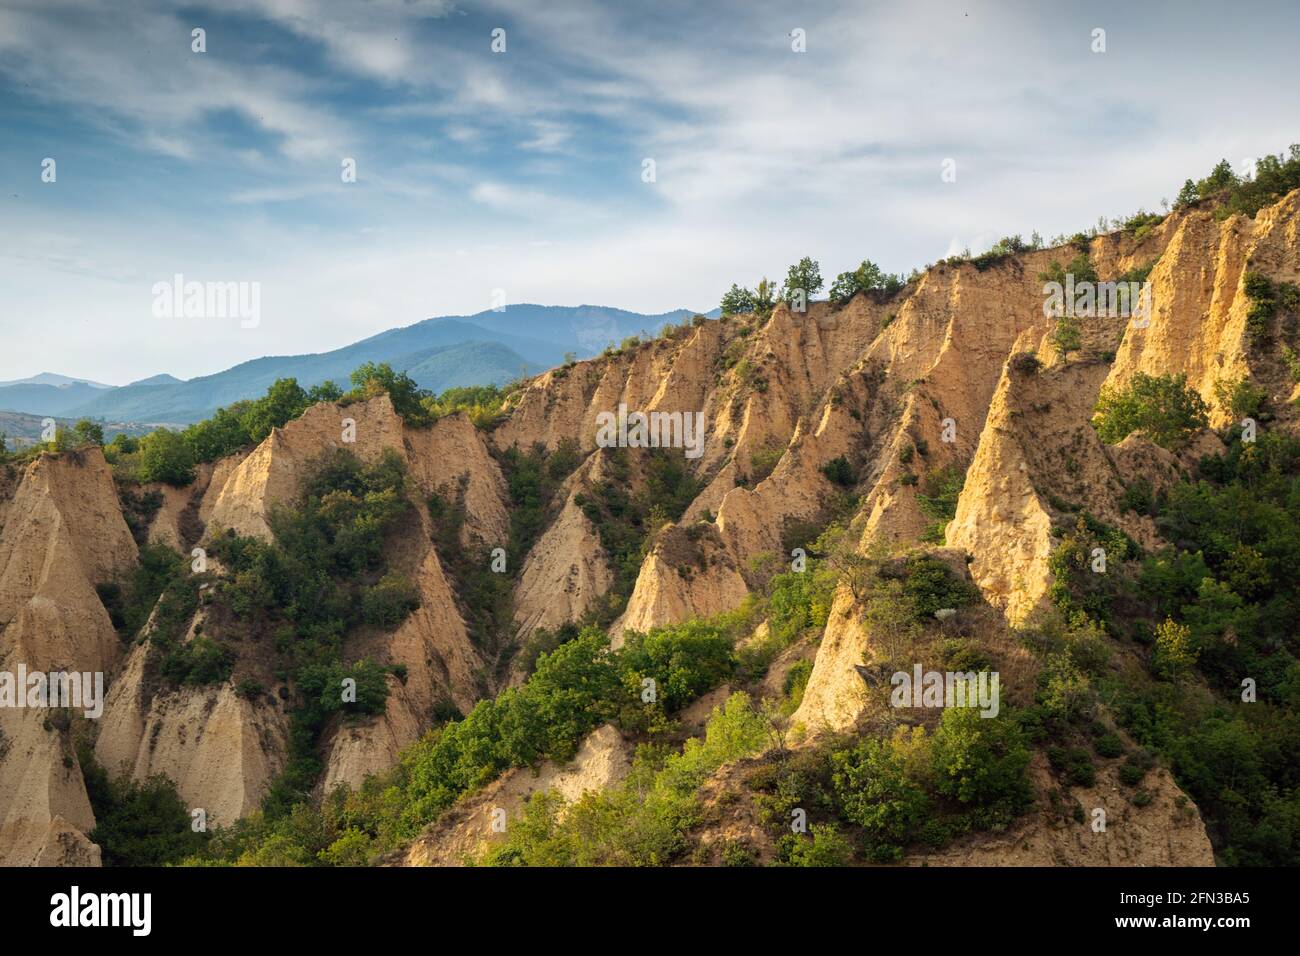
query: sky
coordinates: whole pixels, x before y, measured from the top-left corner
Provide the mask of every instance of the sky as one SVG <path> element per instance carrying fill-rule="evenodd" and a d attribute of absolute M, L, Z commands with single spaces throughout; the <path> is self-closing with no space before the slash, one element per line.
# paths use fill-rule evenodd
<path fill-rule="evenodd" d="M 0 0 L 0 381 L 51 371 L 119 385 L 164 371 L 185 379 L 264 355 L 323 351 L 436 315 L 475 313 L 502 303 L 599 304 L 646 312 L 713 308 L 732 281 L 751 286 L 808 254 L 828 278 L 867 259 L 903 274 L 965 248 L 978 253 L 1004 234 L 1071 233 L 1108 217 L 1154 208 L 1223 157 L 1237 165 L 1300 140 L 1300 102 L 1292 73 L 1300 10 L 1295 2 L 893 2 L 607 2 L 515 0 L 226 0 L 222 4 Z M 258 318 L 158 314 L 158 283 L 256 283 Z"/>

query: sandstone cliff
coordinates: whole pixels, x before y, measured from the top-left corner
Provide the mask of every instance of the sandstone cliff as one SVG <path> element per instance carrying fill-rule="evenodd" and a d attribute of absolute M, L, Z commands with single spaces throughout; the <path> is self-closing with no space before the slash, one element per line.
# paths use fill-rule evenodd
<path fill-rule="evenodd" d="M 732 610 L 764 586 L 770 566 L 787 563 L 792 532 L 838 520 L 849 526 L 859 551 L 928 549 L 970 579 L 1004 622 L 1019 623 L 1046 602 L 1054 528 L 1081 511 L 1122 530 L 1145 548 L 1160 544 L 1152 519 L 1121 509 L 1118 498 L 1137 477 L 1166 486 L 1219 440 L 1207 431 L 1182 453 L 1166 452 L 1139 434 L 1107 447 L 1088 424 L 1099 394 L 1142 373 L 1187 375 L 1221 427 L 1231 419 L 1216 397 L 1216 384 L 1249 374 L 1280 408 L 1273 427 L 1294 428 L 1293 385 L 1275 355 L 1251 344 L 1242 276 L 1255 269 L 1279 281 L 1300 279 L 1300 193 L 1293 193 L 1252 220 L 1193 209 L 1175 213 L 1140 237 L 1118 232 L 1088 242 L 1090 259 L 1103 280 L 1149 265 L 1153 307 L 1149 325 L 1124 320 L 1090 323 L 1079 355 L 1055 354 L 1039 273 L 1079 251 L 1072 247 L 1024 252 L 987 263 L 940 263 L 894 294 L 861 294 L 846 303 L 813 302 L 804 314 L 780 305 L 763 321 L 734 317 L 694 324 L 648 343 L 546 372 L 513 396 L 503 422 L 485 432 L 458 414 L 421 429 L 405 425 L 388 398 L 316 405 L 254 447 L 204 466 L 186 489 L 164 488 L 147 540 L 181 550 L 204 545 L 223 529 L 268 540 L 271 509 L 292 502 L 320 454 L 345 447 L 367 462 L 394 451 L 408 469 L 411 517 L 389 543 L 390 561 L 416 585 L 422 606 L 391 633 L 350 634 L 345 655 L 392 665 L 387 711 L 378 717 L 331 726 L 320 743 L 320 794 L 384 770 L 450 706 L 462 712 L 522 675 L 509 656 L 541 627 L 553 631 L 608 606 L 624 607 L 611 629 L 617 644 L 623 634 Z M 185 801 L 222 824 L 254 810 L 287 759 L 288 717 L 282 702 L 237 693 L 234 679 L 219 686 L 162 691 L 150 681 L 146 645 L 123 646 L 95 589 L 131 571 L 139 557 L 108 467 L 97 449 L 40 458 L 0 484 L 0 665 L 101 670 L 112 676 L 108 707 L 93 735 L 101 764 L 138 780 L 159 772 L 175 781 Z M 638 493 L 648 480 L 638 457 L 616 478 L 606 450 L 596 448 L 598 416 L 619 410 L 703 413 L 703 451 L 684 463 L 699 492 L 681 514 L 652 531 L 630 592 L 583 503 L 605 482 L 619 480 Z M 83 838 L 94 824 L 67 731 L 47 729 L 39 714 L 0 714 L 0 861 L 92 861 L 98 851 Z M 1005 837 L 949 848 L 935 862 L 1205 862 L 1204 829 L 1167 778 L 1148 808 L 1124 808 L 1108 840 L 1094 841 L 1041 820 Z M 503 453 L 576 446 L 579 462 L 551 498 L 532 544 L 511 569 L 511 631 L 495 646 L 479 646 L 472 635 L 457 569 L 512 541 L 512 502 Z M 857 671 L 878 638 L 863 628 L 861 604 L 841 585 L 820 641 L 795 651 L 816 660 L 794 722 L 809 738 L 862 726 L 872 704 Z M 413 862 L 451 862 L 476 849 L 484 808 L 545 786 L 568 787 L 564 768 L 549 768 L 526 785 L 516 772 L 462 808 L 461 835 L 411 850 Z M 608 786 L 625 771 L 607 732 L 584 750 L 575 779 Z M 924 499 L 929 481 L 943 474 L 965 475 L 954 515 L 937 532 Z M 463 509 L 457 550 L 440 543 L 427 504 L 432 494 Z M 996 627 L 978 615 L 977 637 L 994 642 Z"/>
<path fill-rule="evenodd" d="M 0 669 L 14 674 L 21 665 L 29 671 L 110 673 L 119 655 L 119 640 L 95 586 L 111 580 L 136 562 L 137 548 L 126 524 L 107 464 L 98 448 L 57 456 L 43 456 L 30 463 L 14 483 L 7 482 L 0 510 Z M 51 722 L 51 710 L 0 710 L 0 864 L 98 863 L 98 848 L 84 838 L 95 824 L 66 721 Z"/>

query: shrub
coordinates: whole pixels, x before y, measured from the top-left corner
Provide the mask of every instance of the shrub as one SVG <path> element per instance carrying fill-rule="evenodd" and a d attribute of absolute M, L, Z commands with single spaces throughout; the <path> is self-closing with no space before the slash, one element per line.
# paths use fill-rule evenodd
<path fill-rule="evenodd" d="M 209 834 L 192 830 L 190 812 L 171 781 L 160 775 L 151 777 L 138 784 L 129 778 L 114 782 L 97 763 L 88 744 L 78 745 L 78 757 L 96 826 L 87 836 L 101 847 L 103 864 L 107 866 L 152 867 L 175 863 L 201 850 L 209 838 Z"/>
<path fill-rule="evenodd" d="M 811 660 L 804 659 L 797 661 L 791 665 L 786 674 L 783 684 L 783 692 L 791 704 L 791 710 L 797 709 L 802 700 L 802 698 L 813 669 L 813 664 Z"/>
<path fill-rule="evenodd" d="M 943 641 L 940 646 L 941 661 L 946 670 L 964 673 L 988 670 L 992 666 L 992 661 L 987 652 L 976 640 L 969 638 L 951 638 Z"/>
<path fill-rule="evenodd" d="M 1064 776 L 1069 784 L 1088 787 L 1095 785 L 1096 779 L 1095 768 L 1086 749 L 1079 747 L 1067 747 L 1055 745 L 1048 748 L 1047 754 L 1049 762 L 1054 770 Z"/>
<path fill-rule="evenodd" d="M 852 859 L 852 849 L 850 843 L 833 824 L 813 824 L 810 828 L 810 837 L 805 839 L 790 834 L 788 846 L 788 861 L 792 866 L 805 867 L 831 867 L 846 866 Z"/>
<path fill-rule="evenodd" d="M 1120 500 L 1120 507 L 1123 512 L 1133 511 L 1143 515 L 1154 516 L 1155 510 L 1155 494 L 1151 483 L 1147 478 L 1139 476 L 1125 486 L 1124 492 Z"/>
<path fill-rule="evenodd" d="M 888 740 L 865 739 L 851 749 L 832 753 L 832 792 L 837 809 L 844 819 L 863 828 L 869 857 L 878 862 L 898 858 L 907 844 L 915 840 L 925 822 L 934 812 L 933 799 L 927 791 L 932 754 L 932 742 L 922 727 L 909 729 L 899 727 Z"/>
<path fill-rule="evenodd" d="M 842 487 L 852 487 L 856 482 L 856 473 L 845 456 L 840 456 L 829 461 L 821 467 L 820 471 L 829 481 Z"/>
<path fill-rule="evenodd" d="M 1089 679 L 1067 654 L 1053 654 L 1048 656 L 1039 674 L 1036 700 L 1049 720 L 1068 722 L 1086 715 L 1093 707 L 1094 695 Z"/>
<path fill-rule="evenodd" d="M 765 611 L 769 627 L 767 647 L 757 649 L 763 658 L 760 663 L 747 658 L 746 665 L 764 667 L 778 652 L 791 644 L 808 628 L 823 628 L 828 618 L 838 577 L 821 562 L 812 561 L 803 572 L 791 571 L 775 575 L 769 583 Z"/>
<path fill-rule="evenodd" d="M 1250 306 L 1247 313 L 1247 329 L 1253 342 L 1261 345 L 1271 337 L 1272 325 L 1278 306 L 1277 295 L 1278 290 L 1266 276 L 1255 272 L 1246 272 L 1243 277 L 1243 291 L 1250 301 Z"/>
<path fill-rule="evenodd" d="M 1185 374 L 1153 376 L 1138 371 L 1126 386 L 1104 389 L 1097 404 L 1093 422 L 1100 437 L 1108 444 L 1117 444 L 1134 431 L 1141 430 L 1156 443 L 1166 448 L 1174 448 L 1186 442 L 1196 431 L 1207 424 L 1207 407 L 1197 392 L 1187 387 Z"/>
<path fill-rule="evenodd" d="M 478 429 L 490 430 L 503 420 L 507 402 L 511 394 L 509 387 L 504 388 L 493 385 L 479 386 L 464 386 L 448 388 L 435 397 L 428 395 L 421 396 L 420 403 L 425 412 L 434 420 L 463 412 Z M 574 364 L 573 353 L 566 353 L 565 368 Z"/>
<path fill-rule="evenodd" d="M 1107 733 L 1096 739 L 1094 748 L 1098 755 L 1104 758 L 1112 759 L 1122 756 L 1124 752 L 1124 746 L 1119 736 L 1113 733 Z"/>
<path fill-rule="evenodd" d="M 187 642 L 173 645 L 164 653 L 160 665 L 160 671 L 164 678 L 177 685 L 202 685 L 223 682 L 229 678 L 233 670 L 235 654 L 232 649 L 205 636 L 197 636 Z"/>
<path fill-rule="evenodd" d="M 1045 283 L 1054 282 L 1060 284 L 1063 288 L 1067 283 L 1067 278 L 1072 276 L 1075 285 L 1085 282 L 1097 282 L 1098 277 L 1086 251 L 1081 251 L 1063 268 L 1057 260 L 1051 261 L 1047 270 L 1039 274 L 1039 281 Z"/>
<path fill-rule="evenodd" d="M 391 632 L 411 613 L 421 605 L 419 593 L 405 577 L 395 572 L 390 572 L 374 585 L 366 589 L 362 601 L 362 618 L 366 623 Z"/>
<path fill-rule="evenodd" d="M 905 576 L 902 592 L 909 604 L 914 618 L 919 621 L 932 618 L 935 611 L 947 608 L 959 608 L 973 603 L 979 599 L 979 592 L 971 583 L 958 577 L 947 563 L 937 558 L 923 554 L 909 558 L 905 564 Z"/>
<path fill-rule="evenodd" d="M 945 708 L 934 742 L 934 764 L 938 792 L 969 806 L 985 826 L 1004 826 L 1032 804 L 1033 797 L 1027 776 L 1030 755 L 1017 724 L 1008 718 L 983 718 L 975 708 Z"/>
<path fill-rule="evenodd" d="M 934 522 L 922 535 L 922 541 L 942 544 L 945 538 L 946 525 L 955 518 L 959 496 L 964 485 L 965 473 L 959 466 L 951 465 L 928 473 L 922 490 L 916 498 L 922 512 Z"/>
<path fill-rule="evenodd" d="M 658 699 L 666 711 L 674 711 L 729 677 L 736 665 L 730 636 L 715 624 L 694 620 L 682 624 L 653 629 L 648 635 L 629 631 L 620 656 L 625 681 L 639 692 L 646 677 L 655 679 Z"/>
<path fill-rule="evenodd" d="M 1233 380 L 1221 380 L 1215 383 L 1215 395 L 1218 405 L 1236 419 L 1247 417 L 1257 417 L 1263 409 L 1268 396 L 1267 389 L 1253 386 L 1248 376 Z"/>
<path fill-rule="evenodd" d="M 1033 351 L 1020 352 L 1012 357 L 1009 364 L 1012 372 L 1018 375 L 1034 375 L 1042 368 L 1042 364 Z"/>

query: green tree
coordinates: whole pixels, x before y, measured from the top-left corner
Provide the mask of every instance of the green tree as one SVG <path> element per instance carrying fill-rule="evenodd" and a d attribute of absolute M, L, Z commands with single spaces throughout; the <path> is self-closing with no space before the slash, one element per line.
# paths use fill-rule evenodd
<path fill-rule="evenodd" d="M 1117 444 L 1133 431 L 1142 430 L 1151 440 L 1165 448 L 1172 448 L 1182 444 L 1207 423 L 1207 405 L 1197 392 L 1187 387 L 1185 374 L 1153 376 L 1138 371 L 1127 385 L 1103 389 L 1095 409 L 1094 424 L 1100 437 L 1108 444 Z"/>
<path fill-rule="evenodd" d="M 138 450 L 139 444 L 139 440 L 127 434 L 124 432 L 119 432 L 108 445 L 116 454 L 133 454 Z"/>
<path fill-rule="evenodd" d="M 1156 636 L 1154 666 L 1158 673 L 1172 680 L 1177 680 L 1185 676 L 1195 668 L 1197 655 L 1189 626 L 1167 619 L 1156 627 Z"/>
<path fill-rule="evenodd" d="M 723 315 L 733 315 L 748 314 L 755 311 L 755 300 L 754 293 L 733 283 L 730 289 L 723 295 L 720 308 Z"/>
<path fill-rule="evenodd" d="M 932 742 L 923 727 L 904 728 L 898 727 L 890 739 L 865 739 L 852 749 L 833 753 L 832 793 L 836 805 L 845 820 L 864 828 L 869 853 L 873 859 L 883 862 L 901 855 L 902 849 L 913 840 L 934 812 L 933 801 L 929 793 Z"/>
<path fill-rule="evenodd" d="M 241 423 L 253 443 L 260 442 L 268 436 L 274 428 L 279 428 L 300 415 L 309 405 L 307 394 L 298 384 L 295 378 L 277 379 L 268 390 L 264 397 L 254 402 L 242 418 Z"/>
<path fill-rule="evenodd" d="M 809 257 L 805 257 L 789 268 L 781 296 L 782 300 L 790 302 L 801 292 L 805 302 L 810 301 L 823 287 L 823 281 L 818 263 Z"/>
<path fill-rule="evenodd" d="M 1255 417 L 1261 413 L 1268 398 L 1268 390 L 1254 385 L 1248 375 L 1237 379 L 1229 379 L 1216 381 L 1214 388 L 1217 406 L 1229 412 L 1234 418 L 1239 419 L 1246 416 Z"/>
<path fill-rule="evenodd" d="M 323 402 L 335 402 L 342 398 L 344 392 L 333 380 L 327 380 L 310 388 L 307 393 L 308 405 Z"/>
<path fill-rule="evenodd" d="M 847 301 L 859 292 L 882 291 L 889 293 L 895 292 L 905 284 L 902 277 L 884 273 L 877 265 L 869 260 L 864 260 L 856 270 L 840 273 L 830 287 L 829 296 L 832 301 L 837 303 Z"/>
<path fill-rule="evenodd" d="M 1228 161 L 1224 158 L 1216 165 L 1208 176 L 1197 184 L 1197 191 L 1200 196 L 1209 196 L 1216 192 L 1237 185 L 1239 180 Z"/>
<path fill-rule="evenodd" d="M 382 392 L 387 393 L 395 409 L 407 423 L 416 426 L 431 423 L 431 418 L 421 402 L 430 395 L 405 372 L 395 372 L 388 363 L 369 362 L 352 372 L 351 380 L 361 397 L 371 397 Z"/>
<path fill-rule="evenodd" d="M 202 849 L 209 839 L 209 834 L 192 830 L 189 809 L 180 798 L 174 784 L 164 776 L 152 776 L 139 784 L 128 778 L 114 782 L 96 761 L 88 743 L 80 742 L 76 750 L 86 790 L 97 825 L 89 836 L 101 849 L 104 866 L 161 866 L 174 863 Z"/>
<path fill-rule="evenodd" d="M 139 448 L 140 457 L 138 475 L 141 482 L 160 482 L 176 486 L 184 486 L 193 481 L 195 460 L 192 449 L 179 432 L 161 428 L 141 438 Z"/>
<path fill-rule="evenodd" d="M 770 316 L 776 301 L 777 290 L 774 284 L 765 277 L 760 280 L 755 289 L 754 296 L 754 312 L 758 318 L 765 320 Z"/>
<path fill-rule="evenodd" d="M 102 446 L 104 442 L 103 429 L 101 425 L 88 419 L 83 418 L 74 424 L 73 431 L 77 444 L 93 444 Z"/>
<path fill-rule="evenodd" d="M 252 403 L 244 402 L 225 408 L 219 408 L 210 418 L 192 425 L 185 429 L 182 435 L 192 451 L 196 462 L 213 461 L 254 442 L 244 424 L 244 417 L 250 410 Z"/>
<path fill-rule="evenodd" d="M 1078 351 L 1082 346 L 1082 330 L 1081 323 L 1078 317 L 1067 313 L 1058 317 L 1050 341 L 1054 348 L 1062 357 L 1067 358 L 1071 352 Z"/>

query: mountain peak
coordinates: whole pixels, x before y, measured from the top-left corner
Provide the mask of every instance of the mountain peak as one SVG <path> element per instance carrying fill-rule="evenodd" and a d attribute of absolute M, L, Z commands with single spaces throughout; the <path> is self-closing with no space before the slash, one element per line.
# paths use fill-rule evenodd
<path fill-rule="evenodd" d="M 174 385 L 183 384 L 184 380 L 178 378 L 167 373 L 162 373 L 132 382 L 127 386 L 145 386 Z"/>
<path fill-rule="evenodd" d="M 77 378 L 50 372 L 42 372 L 26 378 L 4 381 L 0 381 L 0 387 L 15 385 L 51 385 L 57 387 L 64 387 L 74 385 L 85 385 L 100 389 L 110 389 L 114 386 L 83 378 Z"/>

